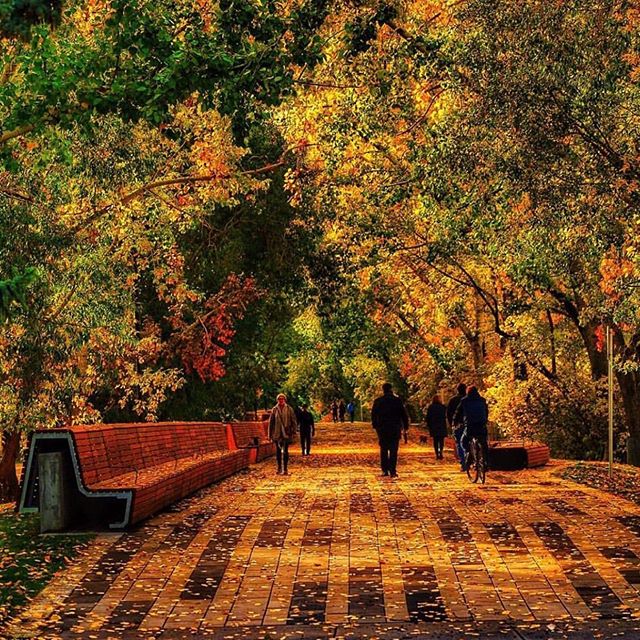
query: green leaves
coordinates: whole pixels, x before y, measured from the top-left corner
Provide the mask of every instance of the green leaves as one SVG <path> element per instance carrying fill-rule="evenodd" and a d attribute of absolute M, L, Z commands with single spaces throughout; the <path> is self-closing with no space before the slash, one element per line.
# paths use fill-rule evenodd
<path fill-rule="evenodd" d="M 0 323 L 6 322 L 10 318 L 12 305 L 15 303 L 24 307 L 27 303 L 26 296 L 28 288 L 37 278 L 38 274 L 35 268 L 29 267 L 21 273 L 14 273 L 12 278 L 5 280 L 0 280 Z"/>
<path fill-rule="evenodd" d="M 201 12 L 197 6 L 175 0 L 144 0 L 134 3 L 122 0 L 114 0 L 85 18 L 70 6 L 57 29 L 39 28 L 11 61 L 15 83 L 0 83 L 0 103 L 6 111 L 3 115 L 3 130 L 9 131 L 28 125 L 41 129 L 52 123 L 70 127 L 79 122 L 88 123 L 94 113 L 115 113 L 130 121 L 144 119 L 158 124 L 164 121 L 169 108 L 195 91 L 208 98 L 224 113 L 234 115 L 240 122 L 258 103 L 276 105 L 291 88 L 291 64 L 313 63 L 317 56 L 315 32 L 326 15 L 328 1 L 304 3 L 288 16 L 281 14 L 274 3 L 222 2 L 216 12 L 204 2 Z"/>

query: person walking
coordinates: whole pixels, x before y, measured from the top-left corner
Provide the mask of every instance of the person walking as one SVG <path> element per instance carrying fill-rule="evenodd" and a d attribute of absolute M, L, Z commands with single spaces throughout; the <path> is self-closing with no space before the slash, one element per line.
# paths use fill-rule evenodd
<path fill-rule="evenodd" d="M 346 406 L 344 400 L 341 399 L 339 403 L 338 408 L 339 418 L 341 423 L 344 423 L 344 420 L 346 412 Z"/>
<path fill-rule="evenodd" d="M 461 441 L 464 430 L 464 423 L 462 415 L 458 415 L 456 412 L 462 399 L 466 394 L 466 384 L 460 383 L 457 388 L 457 393 L 448 400 L 446 412 L 447 420 L 456 444 L 456 450 L 461 467 L 461 470 L 465 471 L 464 462 L 464 451 L 462 448 Z"/>
<path fill-rule="evenodd" d="M 307 456 L 310 455 L 311 442 L 313 437 L 315 436 L 315 425 L 313 415 L 309 412 L 306 404 L 303 404 L 300 411 L 298 422 L 299 422 L 301 447 L 303 456 Z"/>
<path fill-rule="evenodd" d="M 296 434 L 297 428 L 297 421 L 295 413 L 292 407 L 287 404 L 287 397 L 282 393 L 277 396 L 277 404 L 272 410 L 269 425 L 269 437 L 276 445 L 276 455 L 278 467 L 278 474 L 288 475 L 289 446 Z"/>
<path fill-rule="evenodd" d="M 475 437 L 480 443 L 482 447 L 484 455 L 485 466 L 488 470 L 488 458 L 489 454 L 488 445 L 488 406 L 485 398 L 481 396 L 476 386 L 472 386 L 468 388 L 466 396 L 462 398 L 456 412 L 456 416 L 461 415 L 465 426 L 461 440 L 461 444 L 464 454 L 463 460 L 466 471 L 466 456 L 469 450 L 469 446 L 471 439 Z"/>
<path fill-rule="evenodd" d="M 349 416 L 350 422 L 352 423 L 354 422 L 355 412 L 355 404 L 352 399 L 347 405 L 347 412 Z"/>
<path fill-rule="evenodd" d="M 444 439 L 447 433 L 446 408 L 442 402 L 440 396 L 436 394 L 433 396 L 431 404 L 427 407 L 426 421 L 429 432 L 433 440 L 436 459 L 443 460 Z"/>
<path fill-rule="evenodd" d="M 338 405 L 337 400 L 334 399 L 331 405 L 332 418 L 334 423 L 338 423 Z"/>
<path fill-rule="evenodd" d="M 382 386 L 383 394 L 374 401 L 371 412 L 372 418 L 372 425 L 377 434 L 380 448 L 380 463 L 383 476 L 397 477 L 397 461 L 399 444 L 402 431 L 407 432 L 409 424 L 409 419 L 407 411 L 401 399 L 393 393 L 393 389 L 391 383 L 386 383 Z"/>

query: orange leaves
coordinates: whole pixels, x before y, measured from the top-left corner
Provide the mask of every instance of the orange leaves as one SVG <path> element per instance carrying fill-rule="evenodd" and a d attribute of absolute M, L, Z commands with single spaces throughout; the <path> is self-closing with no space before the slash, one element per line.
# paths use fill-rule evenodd
<path fill-rule="evenodd" d="M 623 294 L 626 287 L 630 281 L 640 279 L 640 274 L 636 266 L 633 262 L 613 246 L 603 258 L 600 264 L 600 272 L 601 276 L 600 287 L 604 294 L 608 296 L 611 300 L 615 302 L 619 301 Z"/>
<path fill-rule="evenodd" d="M 180 358 L 187 373 L 196 372 L 203 382 L 218 380 L 225 374 L 224 358 L 235 334 L 235 323 L 243 318 L 247 308 L 260 294 L 253 279 L 230 274 L 219 293 L 206 301 L 204 314 L 199 315 L 194 321 L 188 324 L 183 319 L 180 331 L 175 334 L 171 341 L 173 349 Z"/>
<path fill-rule="evenodd" d="M 424 29 L 424 24 L 443 23 L 449 16 L 447 5 L 452 4 L 445 1 L 414 0 L 410 5 L 406 12 L 411 16 L 412 21 Z"/>

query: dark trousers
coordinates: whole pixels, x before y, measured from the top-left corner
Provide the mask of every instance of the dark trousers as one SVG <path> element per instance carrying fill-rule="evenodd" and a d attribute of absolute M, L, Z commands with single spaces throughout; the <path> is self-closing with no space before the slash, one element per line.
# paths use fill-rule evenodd
<path fill-rule="evenodd" d="M 443 457 L 443 453 L 445 436 L 437 435 L 433 437 L 434 449 L 436 456 L 436 458 L 440 459 Z"/>
<path fill-rule="evenodd" d="M 307 455 L 310 453 L 311 441 L 311 427 L 300 427 L 300 438 L 302 453 L 303 455 Z"/>
<path fill-rule="evenodd" d="M 464 425 L 459 425 L 454 428 L 454 436 L 456 443 L 456 448 L 458 459 L 461 465 L 464 466 L 465 451 L 462 445 L 462 440 L 464 432 Z"/>
<path fill-rule="evenodd" d="M 397 462 L 399 443 L 399 439 L 379 439 L 380 451 L 380 457 L 381 469 L 383 473 L 387 473 L 393 476 L 396 472 Z"/>
<path fill-rule="evenodd" d="M 461 445 L 464 451 L 465 457 L 465 461 L 470 448 L 471 439 L 475 437 L 479 442 L 483 450 L 485 463 L 488 466 L 489 449 L 488 448 L 488 434 L 486 428 L 471 431 L 465 430 L 461 439 Z"/>
<path fill-rule="evenodd" d="M 276 442 L 276 457 L 278 466 L 278 470 L 283 468 L 286 470 L 288 466 L 289 456 L 289 444 L 287 440 L 282 442 Z"/>
<path fill-rule="evenodd" d="M 349 414 L 350 420 L 352 424 L 354 421 L 354 414 L 353 412 Z"/>

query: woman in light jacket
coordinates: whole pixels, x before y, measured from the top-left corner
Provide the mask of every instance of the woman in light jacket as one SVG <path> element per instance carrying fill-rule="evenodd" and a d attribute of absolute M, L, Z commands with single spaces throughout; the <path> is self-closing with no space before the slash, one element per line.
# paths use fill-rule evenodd
<path fill-rule="evenodd" d="M 289 445 L 293 440 L 297 432 L 297 419 L 293 408 L 289 406 L 285 395 L 281 393 L 277 397 L 277 404 L 272 410 L 269 425 L 269 437 L 276 445 L 276 455 L 278 467 L 278 474 L 288 475 Z"/>

